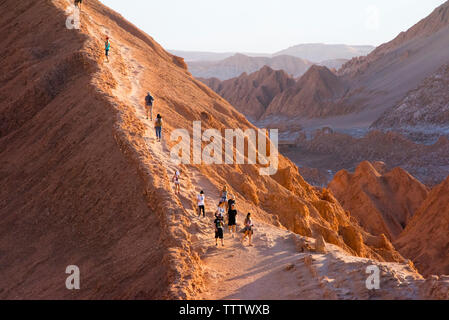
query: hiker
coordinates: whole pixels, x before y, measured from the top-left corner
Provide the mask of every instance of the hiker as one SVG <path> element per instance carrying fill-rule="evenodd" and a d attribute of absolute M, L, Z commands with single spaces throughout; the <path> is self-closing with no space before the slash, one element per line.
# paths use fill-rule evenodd
<path fill-rule="evenodd" d="M 235 197 L 234 195 L 230 195 L 228 202 L 228 213 L 231 209 L 232 205 L 234 205 L 236 202 Z"/>
<path fill-rule="evenodd" d="M 228 200 L 228 190 L 226 185 L 225 185 L 222 190 L 220 195 L 221 199 L 221 202 L 224 202 L 226 206 L 226 210 L 228 210 L 228 202 L 227 204 Z"/>
<path fill-rule="evenodd" d="M 222 216 L 220 217 L 224 217 L 225 211 L 225 207 L 224 209 L 225 203 L 226 202 L 220 201 L 216 212 L 215 215 L 215 217 Z"/>
<path fill-rule="evenodd" d="M 175 193 L 180 194 L 180 178 L 181 172 L 177 170 L 174 175 L 173 180 L 173 181 L 175 185 Z"/>
<path fill-rule="evenodd" d="M 111 44 L 109 40 L 109 39 L 108 35 L 106 38 L 105 45 L 105 54 L 107 61 L 108 63 L 109 61 L 109 51 L 111 48 Z"/>
<path fill-rule="evenodd" d="M 147 120 L 149 119 L 148 114 L 150 114 L 150 118 L 152 122 L 153 120 L 153 105 L 154 99 L 152 95 L 148 92 L 146 97 L 145 98 L 146 112 L 147 116 Z"/>
<path fill-rule="evenodd" d="M 155 123 L 155 127 L 156 135 L 158 142 L 161 142 L 162 126 L 162 118 L 160 114 L 158 114 Z"/>
<path fill-rule="evenodd" d="M 204 191 L 201 191 L 199 195 L 197 196 L 198 210 L 198 217 L 201 217 L 201 211 L 203 214 L 203 218 L 206 217 L 205 210 L 205 198 Z"/>
<path fill-rule="evenodd" d="M 81 12 L 81 10 L 82 0 L 75 0 L 74 3 L 76 7 L 78 7 Z"/>
<path fill-rule="evenodd" d="M 229 231 L 232 235 L 232 238 L 234 238 L 236 231 L 236 224 L 237 226 L 236 220 L 237 212 L 235 204 L 232 204 L 228 212 L 228 225 Z"/>
<path fill-rule="evenodd" d="M 222 246 L 224 246 L 224 234 L 223 230 L 224 226 L 224 220 L 223 215 L 219 214 L 216 217 L 215 221 L 214 219 L 215 231 L 216 246 L 218 246 L 218 239 L 221 239 Z"/>
<path fill-rule="evenodd" d="M 252 231 L 253 225 L 251 217 L 251 213 L 248 213 L 244 223 L 245 226 L 243 232 L 244 230 L 244 234 L 242 240 L 242 244 L 247 236 L 248 236 L 249 240 L 249 246 L 252 246 L 251 239 L 252 241 L 253 229 Z"/>

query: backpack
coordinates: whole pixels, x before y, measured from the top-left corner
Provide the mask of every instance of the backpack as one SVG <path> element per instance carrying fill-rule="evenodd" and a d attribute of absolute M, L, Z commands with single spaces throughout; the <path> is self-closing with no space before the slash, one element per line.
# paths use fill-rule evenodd
<path fill-rule="evenodd" d="M 162 118 L 157 118 L 156 122 L 156 126 L 158 127 L 162 127 Z"/>
<path fill-rule="evenodd" d="M 151 95 L 147 95 L 146 98 L 146 104 L 148 105 L 152 105 L 152 104 L 154 100 L 154 99 Z"/>
<path fill-rule="evenodd" d="M 215 220 L 215 223 L 217 229 L 222 229 L 223 227 L 222 220 L 218 218 Z"/>

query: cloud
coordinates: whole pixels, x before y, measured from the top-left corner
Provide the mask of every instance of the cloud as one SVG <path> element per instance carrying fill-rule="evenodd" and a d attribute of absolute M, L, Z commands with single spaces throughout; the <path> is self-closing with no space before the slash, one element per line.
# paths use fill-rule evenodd
<path fill-rule="evenodd" d="M 379 30 L 380 26 L 380 10 L 377 6 L 373 5 L 371 5 L 365 8 L 365 28 L 372 31 Z"/>

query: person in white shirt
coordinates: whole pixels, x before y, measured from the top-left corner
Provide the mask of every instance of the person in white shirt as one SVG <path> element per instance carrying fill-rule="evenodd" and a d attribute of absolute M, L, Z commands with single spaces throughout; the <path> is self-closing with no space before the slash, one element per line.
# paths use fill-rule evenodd
<path fill-rule="evenodd" d="M 205 198 L 204 191 L 201 191 L 199 195 L 197 196 L 198 212 L 198 217 L 201 217 L 201 212 L 203 213 L 203 217 L 206 217 L 205 208 Z"/>
<path fill-rule="evenodd" d="M 180 192 L 180 177 L 181 173 L 180 171 L 176 171 L 173 178 L 173 181 L 175 185 L 175 193 L 176 193 L 180 194 L 181 190 Z"/>
<path fill-rule="evenodd" d="M 244 223 L 245 227 L 244 228 L 244 234 L 242 240 L 242 244 L 247 236 L 249 239 L 249 246 L 254 246 L 252 245 L 253 227 L 253 223 L 251 217 L 251 213 L 248 213 Z"/>

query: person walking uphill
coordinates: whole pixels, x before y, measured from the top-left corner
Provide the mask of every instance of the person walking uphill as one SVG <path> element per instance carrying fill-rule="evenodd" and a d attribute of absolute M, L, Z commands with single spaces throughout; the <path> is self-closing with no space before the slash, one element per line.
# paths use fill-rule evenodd
<path fill-rule="evenodd" d="M 180 194 L 181 192 L 180 185 L 180 181 L 181 171 L 179 170 L 177 170 L 174 175 L 173 177 L 173 181 L 175 186 L 175 192 L 176 194 Z"/>
<path fill-rule="evenodd" d="M 199 195 L 197 196 L 198 210 L 198 217 L 201 217 L 201 211 L 203 214 L 203 218 L 206 217 L 205 210 L 205 198 L 204 191 L 201 191 Z"/>
<path fill-rule="evenodd" d="M 242 239 L 242 244 L 247 236 L 248 236 L 249 240 L 249 246 L 252 246 L 252 241 L 251 243 L 253 232 L 252 227 L 253 229 L 253 225 L 251 217 L 251 213 L 248 213 L 244 223 L 245 224 L 244 231 L 244 235 Z"/>
<path fill-rule="evenodd" d="M 225 203 L 226 210 L 229 210 L 228 205 L 228 189 L 226 185 L 225 185 L 220 193 L 221 202 Z"/>
<path fill-rule="evenodd" d="M 153 121 L 153 105 L 154 99 L 152 95 L 148 92 L 146 97 L 145 98 L 145 104 L 146 108 L 147 120 L 149 119 L 149 114 L 150 116 L 150 120 Z"/>
<path fill-rule="evenodd" d="M 155 127 L 156 135 L 158 142 L 161 142 L 162 134 L 162 118 L 160 114 L 158 114 L 155 123 Z"/>
<path fill-rule="evenodd" d="M 235 204 L 232 204 L 228 212 L 228 224 L 229 232 L 232 234 L 232 238 L 234 238 L 236 231 L 236 227 L 237 223 L 236 220 L 237 212 Z"/>
<path fill-rule="evenodd" d="M 224 217 L 220 214 L 219 213 L 216 217 L 216 218 L 214 221 L 215 228 L 215 232 L 216 246 L 218 246 L 218 239 L 221 239 L 222 246 L 224 246 Z"/>
<path fill-rule="evenodd" d="M 221 201 L 220 201 L 218 205 L 216 213 L 215 212 L 215 217 L 222 216 L 220 217 L 224 218 L 225 210 L 225 202 Z"/>
<path fill-rule="evenodd" d="M 105 54 L 107 62 L 109 62 L 109 52 L 111 48 L 111 44 L 109 40 L 109 37 L 106 37 L 105 46 Z"/>

